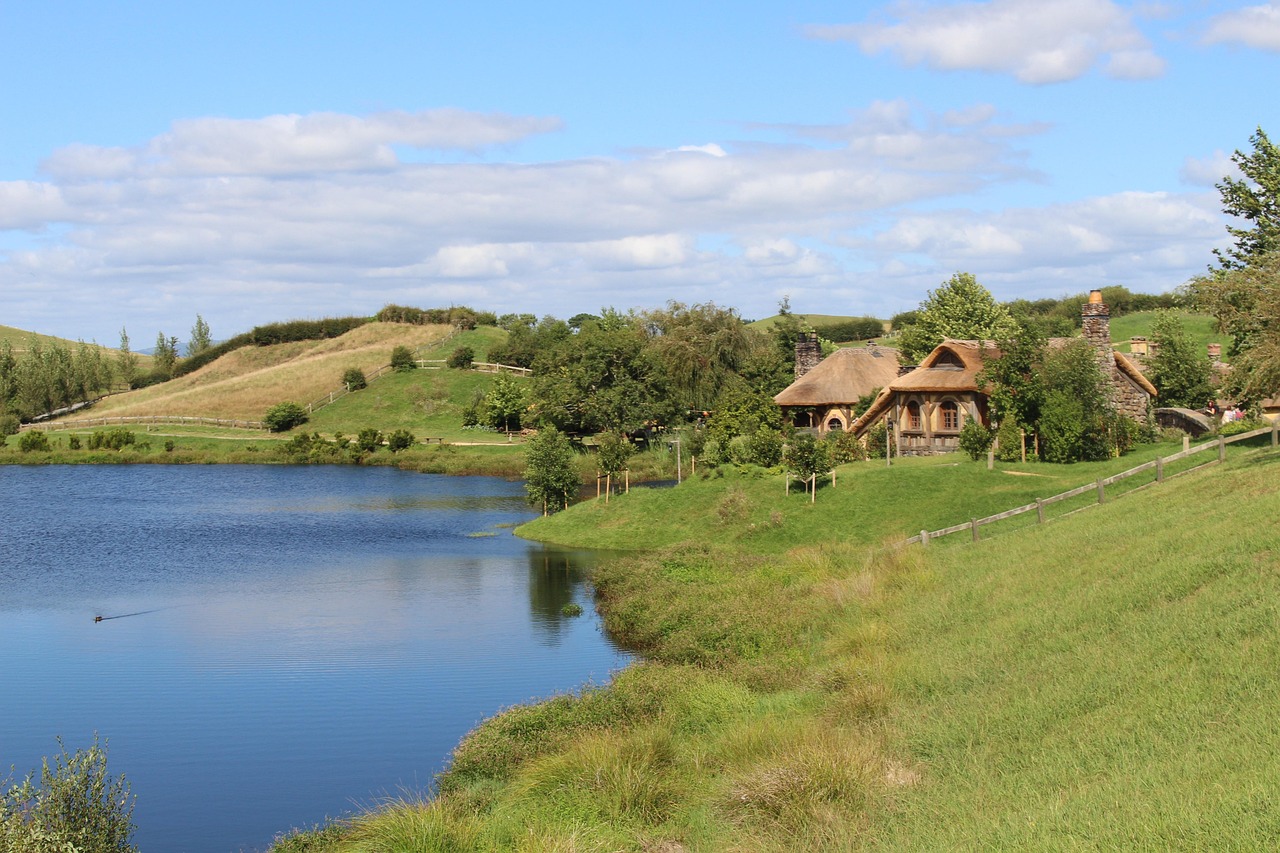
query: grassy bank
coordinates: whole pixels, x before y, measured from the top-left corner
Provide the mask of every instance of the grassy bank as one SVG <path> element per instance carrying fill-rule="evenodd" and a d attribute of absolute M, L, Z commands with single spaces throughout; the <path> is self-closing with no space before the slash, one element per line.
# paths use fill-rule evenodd
<path fill-rule="evenodd" d="M 663 512 L 702 518 L 703 536 L 604 565 L 595 577 L 607 627 L 647 657 L 605 687 L 509 710 L 479 727 L 460 745 L 434 801 L 405 803 L 279 845 L 295 851 L 568 850 L 720 851 L 906 849 L 1259 849 L 1280 840 L 1273 780 L 1280 769 L 1280 707 L 1271 699 L 1280 685 L 1280 578 L 1274 517 L 1280 506 L 1280 455 L 1241 448 L 1223 466 L 1138 491 L 1034 529 L 1014 529 L 974 545 L 959 537 L 901 551 L 882 544 L 901 509 L 883 484 L 862 494 L 864 505 L 883 495 L 883 519 L 845 517 L 858 500 L 836 501 L 842 486 L 782 512 L 813 514 L 812 528 L 780 526 L 775 539 L 750 539 L 746 521 L 718 520 L 714 503 L 739 488 L 750 502 L 756 486 L 750 477 L 718 482 L 721 498 L 701 494 L 713 480 L 611 503 L 613 511 L 665 496 Z M 966 467 L 936 463 L 898 469 L 901 477 L 920 477 L 910 493 L 943 492 L 962 518 L 982 513 Z M 1098 474 L 1073 465 L 1064 476 L 1073 486 Z M 1031 479 L 978 468 L 988 483 Z M 834 527 L 819 545 L 787 543 Z M 908 512 L 907 529 L 931 525 Z M 594 511 L 580 506 L 561 518 Z"/>

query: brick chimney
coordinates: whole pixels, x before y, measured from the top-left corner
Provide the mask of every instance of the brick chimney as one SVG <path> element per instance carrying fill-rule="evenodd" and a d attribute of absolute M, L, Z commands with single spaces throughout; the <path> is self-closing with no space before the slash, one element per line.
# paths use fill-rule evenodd
<path fill-rule="evenodd" d="M 822 360 L 821 347 L 816 332 L 800 332 L 797 338 L 795 346 L 795 379 L 799 379 L 813 369 Z"/>
<path fill-rule="evenodd" d="M 1115 360 L 1110 338 L 1109 321 L 1109 309 L 1102 300 L 1101 290 L 1092 290 L 1088 300 L 1082 307 L 1082 318 L 1083 336 L 1095 349 L 1104 376 L 1110 377 L 1115 369 Z"/>

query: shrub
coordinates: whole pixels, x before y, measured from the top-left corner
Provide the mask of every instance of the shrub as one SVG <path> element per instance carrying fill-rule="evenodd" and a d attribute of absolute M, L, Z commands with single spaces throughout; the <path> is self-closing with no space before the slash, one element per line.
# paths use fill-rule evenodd
<path fill-rule="evenodd" d="M 783 444 L 782 435 L 776 430 L 763 427 L 755 431 L 746 441 L 746 450 L 748 460 L 754 464 L 764 467 L 775 467 L 782 461 Z"/>
<path fill-rule="evenodd" d="M 308 418 L 306 411 L 301 405 L 295 402 L 282 402 L 269 409 L 264 417 L 264 422 L 270 431 L 279 433 L 287 431 L 306 422 Z"/>
<path fill-rule="evenodd" d="M 20 421 L 16 415 L 11 414 L 0 415 L 0 436 L 16 435 L 19 431 Z"/>
<path fill-rule="evenodd" d="M 172 453 L 175 448 L 175 442 L 171 439 L 165 441 L 164 448 L 167 453 Z"/>
<path fill-rule="evenodd" d="M 460 369 L 471 369 L 474 359 L 474 350 L 470 347 L 462 346 L 455 349 L 448 358 L 446 363 L 449 368 Z"/>
<path fill-rule="evenodd" d="M 1021 460 L 1022 448 L 1022 434 L 1021 429 L 1014 418 L 1006 418 L 1000 425 L 997 435 L 998 441 L 996 457 L 1001 461 L 1012 462 Z"/>
<path fill-rule="evenodd" d="M 829 432 L 825 440 L 833 466 L 867 459 L 867 452 L 865 446 L 852 432 L 841 430 Z"/>
<path fill-rule="evenodd" d="M 73 435 L 69 437 L 68 444 L 70 450 L 80 450 L 82 447 L 81 439 L 77 436 Z M 2 439 L 0 439 L 0 443 L 2 443 Z"/>
<path fill-rule="evenodd" d="M 1221 424 L 1217 430 L 1217 434 L 1221 436 L 1231 436 L 1258 429 L 1264 426 L 1270 426 L 1269 422 L 1262 419 L 1248 419 L 1240 421 L 1233 421 Z"/>
<path fill-rule="evenodd" d="M 136 438 L 132 432 L 122 427 L 112 428 L 112 429 L 94 432 L 90 434 L 87 447 L 91 450 L 103 449 L 121 450 L 126 446 L 135 444 Z"/>
<path fill-rule="evenodd" d="M 398 372 L 405 372 L 414 370 L 417 366 L 413 353 L 407 346 L 399 345 L 393 348 L 391 356 L 391 367 Z"/>
<path fill-rule="evenodd" d="M 130 841 L 134 828 L 132 817 L 134 800 L 124 776 L 114 779 L 107 773 L 105 744 L 99 747 L 96 735 L 89 749 L 69 755 L 59 739 L 60 754 L 52 767 L 45 759 L 37 786 L 34 771 L 22 781 L 0 792 L 0 849 L 17 853 L 42 853 L 46 851 L 76 850 L 82 853 L 137 853 Z"/>
<path fill-rule="evenodd" d="M 868 457 L 875 459 L 884 459 L 886 454 L 886 436 L 887 430 L 884 422 L 880 421 L 869 428 L 866 434 L 866 441 L 865 445 Z"/>
<path fill-rule="evenodd" d="M 398 429 L 387 436 L 387 442 L 389 450 L 394 453 L 407 449 L 412 446 L 416 440 L 414 435 L 410 431 L 403 429 Z"/>
<path fill-rule="evenodd" d="M 363 389 L 367 387 L 367 380 L 363 371 L 357 367 L 352 367 L 343 372 L 342 381 L 349 391 L 354 391 Z"/>
<path fill-rule="evenodd" d="M 375 451 L 382 444 L 383 437 L 380 431 L 375 428 L 367 427 L 359 431 L 355 440 L 355 444 L 361 451 L 370 452 Z"/>
<path fill-rule="evenodd" d="M 19 450 L 24 453 L 33 452 L 46 452 L 50 450 L 50 444 L 47 436 L 43 430 L 32 429 L 22 433 L 19 439 Z"/>

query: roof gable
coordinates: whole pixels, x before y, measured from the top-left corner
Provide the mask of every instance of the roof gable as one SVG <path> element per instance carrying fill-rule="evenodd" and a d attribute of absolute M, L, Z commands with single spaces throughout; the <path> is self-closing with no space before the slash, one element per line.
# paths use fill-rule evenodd
<path fill-rule="evenodd" d="M 875 346 L 841 348 L 774 397 L 779 406 L 817 406 L 856 402 L 860 398 L 891 383 L 897 375 L 899 366 L 897 350 Z"/>

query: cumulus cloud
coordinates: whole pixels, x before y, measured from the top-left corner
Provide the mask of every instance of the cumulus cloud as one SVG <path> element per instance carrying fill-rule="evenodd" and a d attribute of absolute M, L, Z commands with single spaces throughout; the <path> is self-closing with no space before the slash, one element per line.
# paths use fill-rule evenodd
<path fill-rule="evenodd" d="M 852 41 L 868 54 L 892 53 L 907 65 L 922 65 L 943 71 L 974 70 L 1011 75 L 1023 83 L 1036 84 L 1058 83 L 1079 78 L 1100 64 L 1109 76 L 1128 79 L 1156 77 L 1164 72 L 1164 63 L 1135 25 L 1131 14 L 1109 0 L 992 0 L 942 5 L 898 4 L 874 22 L 809 26 L 805 32 L 816 39 Z"/>
<path fill-rule="evenodd" d="M 1211 19 L 1202 38 L 1202 43 L 1237 45 L 1272 52 L 1280 52 L 1280 5 L 1269 3 L 1225 12 Z"/>
<path fill-rule="evenodd" d="M 1210 156 L 1200 158 L 1190 157 L 1186 158 L 1180 172 L 1180 178 L 1185 183 L 1198 186 L 1215 186 L 1226 177 L 1240 177 L 1241 173 L 1229 154 L 1221 150 L 1215 150 Z"/>
<path fill-rule="evenodd" d="M 199 118 L 174 122 L 172 129 L 139 148 L 102 147 L 80 144 L 68 146 L 53 153 L 43 164 L 45 171 L 61 180 L 117 179 L 147 176 L 282 175 L 327 171 L 386 170 L 398 165 L 393 145 L 441 151 L 475 151 L 497 145 L 513 143 L 532 135 L 560 129 L 560 119 L 475 113 L 454 109 L 438 109 L 414 113 L 394 111 L 363 117 L 330 113 L 270 116 L 260 119 Z"/>

